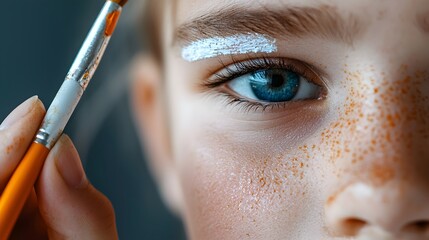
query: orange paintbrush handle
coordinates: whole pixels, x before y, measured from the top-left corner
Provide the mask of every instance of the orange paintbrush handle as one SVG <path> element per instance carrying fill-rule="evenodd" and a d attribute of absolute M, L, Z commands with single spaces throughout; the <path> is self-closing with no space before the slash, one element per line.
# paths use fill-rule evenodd
<path fill-rule="evenodd" d="M 34 142 L 30 147 L 15 171 L 2 194 L 0 200 L 0 240 L 7 240 L 26 201 L 38 177 L 49 151 L 44 145 Z"/>
<path fill-rule="evenodd" d="M 38 132 L 35 137 L 35 141 L 30 147 L 15 171 L 0 198 L 0 240 L 7 240 L 33 187 L 38 177 L 50 149 L 53 147 L 60 136 L 94 73 L 97 68 L 117 23 L 121 11 L 127 0 L 108 0 L 104 5 L 93 26 L 90 31 L 68 73 L 66 78 L 48 110 Z"/>

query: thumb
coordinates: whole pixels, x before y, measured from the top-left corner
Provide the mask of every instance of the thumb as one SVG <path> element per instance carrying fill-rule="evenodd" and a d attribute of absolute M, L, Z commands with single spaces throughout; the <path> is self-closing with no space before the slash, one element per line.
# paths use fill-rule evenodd
<path fill-rule="evenodd" d="M 65 239 L 69 240 L 74 239 L 118 239 L 115 222 L 114 210 L 109 200 L 89 183 L 86 177 L 80 160 L 77 152 L 71 141 L 67 136 L 63 135 L 56 144 L 47 158 L 40 176 L 36 188 L 36 192 L 38 199 L 40 212 L 47 226 L 49 239 Z"/>

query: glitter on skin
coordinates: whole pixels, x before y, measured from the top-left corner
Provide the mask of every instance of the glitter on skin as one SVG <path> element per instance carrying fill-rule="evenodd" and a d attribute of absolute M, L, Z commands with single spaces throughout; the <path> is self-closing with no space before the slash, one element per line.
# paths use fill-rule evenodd
<path fill-rule="evenodd" d="M 256 53 L 272 53 L 277 51 L 276 40 L 265 35 L 254 33 L 250 33 L 246 34 L 240 34 L 224 37 L 216 37 L 197 40 L 186 46 L 182 50 L 182 58 L 189 62 L 193 62 L 218 56 L 225 55 Z"/>

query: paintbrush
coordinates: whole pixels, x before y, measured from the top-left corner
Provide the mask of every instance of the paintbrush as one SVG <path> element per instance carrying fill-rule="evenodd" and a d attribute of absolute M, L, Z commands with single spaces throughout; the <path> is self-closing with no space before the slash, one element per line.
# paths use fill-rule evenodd
<path fill-rule="evenodd" d="M 101 59 L 115 28 L 123 7 L 128 0 L 108 0 L 104 5 L 96 20 L 88 34 L 80 50 L 55 98 L 48 109 L 40 128 L 35 137 L 34 141 L 30 146 L 23 158 L 10 179 L 0 198 L 0 240 L 7 240 L 38 177 L 42 168 L 47 155 L 61 135 L 66 125 L 95 71 Z"/>

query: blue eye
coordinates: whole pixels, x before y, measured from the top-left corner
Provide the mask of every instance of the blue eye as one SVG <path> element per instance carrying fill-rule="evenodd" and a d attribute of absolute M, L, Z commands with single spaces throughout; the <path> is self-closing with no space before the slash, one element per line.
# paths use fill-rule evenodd
<path fill-rule="evenodd" d="M 320 97 L 321 87 L 311 82 L 299 74 L 295 72 L 285 69 L 263 69 L 241 75 L 231 80 L 227 85 L 232 90 L 239 95 L 250 100 L 256 100 L 266 102 L 284 102 L 297 100 L 316 99 Z"/>
<path fill-rule="evenodd" d="M 319 75 L 324 72 L 306 63 L 295 59 L 260 57 L 262 58 L 252 59 L 245 61 L 236 61 L 233 57 L 232 64 L 227 65 L 222 62 L 223 68 L 215 73 L 212 77 L 202 82 L 202 90 L 215 89 L 210 93 L 221 93 L 222 96 L 227 97 L 228 104 L 232 104 L 248 111 L 261 109 L 263 111 L 276 108 L 284 108 L 288 106 L 287 102 L 310 100 L 323 100 L 327 90 L 323 80 Z"/>

